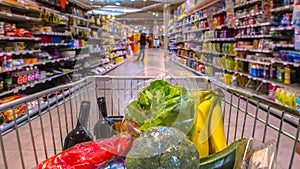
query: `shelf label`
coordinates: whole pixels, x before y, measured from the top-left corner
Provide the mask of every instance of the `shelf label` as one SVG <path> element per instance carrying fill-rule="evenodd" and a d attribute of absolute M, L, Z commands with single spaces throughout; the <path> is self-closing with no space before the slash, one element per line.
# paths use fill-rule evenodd
<path fill-rule="evenodd" d="M 30 20 L 30 17 L 26 16 L 25 18 L 26 20 Z"/>
<path fill-rule="evenodd" d="M 22 86 L 21 90 L 23 91 L 26 90 L 27 87 L 26 86 Z"/>
<path fill-rule="evenodd" d="M 12 14 L 10 13 L 6 13 L 7 16 L 12 17 Z"/>

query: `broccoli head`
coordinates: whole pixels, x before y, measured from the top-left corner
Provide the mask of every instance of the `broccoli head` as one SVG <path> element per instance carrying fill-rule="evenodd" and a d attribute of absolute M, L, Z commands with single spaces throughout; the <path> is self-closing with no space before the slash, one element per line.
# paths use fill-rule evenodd
<path fill-rule="evenodd" d="M 199 154 L 195 145 L 186 138 L 184 133 L 179 130 L 174 128 L 162 127 L 154 127 L 147 130 L 138 138 L 134 142 L 133 146 L 129 152 L 126 158 L 126 165 L 128 169 L 183 169 L 198 168 L 200 162 L 199 158 Z"/>

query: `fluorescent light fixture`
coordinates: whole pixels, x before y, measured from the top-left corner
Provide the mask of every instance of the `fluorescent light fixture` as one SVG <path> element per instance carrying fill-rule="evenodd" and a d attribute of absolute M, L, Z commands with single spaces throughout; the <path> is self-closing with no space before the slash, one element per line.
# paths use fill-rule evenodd
<path fill-rule="evenodd" d="M 122 5 L 119 3 L 121 2 L 119 2 L 114 3 L 118 6 Z"/>
<path fill-rule="evenodd" d="M 158 17 L 158 13 L 156 13 L 156 17 Z"/>
<path fill-rule="evenodd" d="M 129 0 L 132 1 L 136 1 L 134 0 Z"/>
<path fill-rule="evenodd" d="M 151 13 L 154 15 L 155 15 L 155 12 Z"/>

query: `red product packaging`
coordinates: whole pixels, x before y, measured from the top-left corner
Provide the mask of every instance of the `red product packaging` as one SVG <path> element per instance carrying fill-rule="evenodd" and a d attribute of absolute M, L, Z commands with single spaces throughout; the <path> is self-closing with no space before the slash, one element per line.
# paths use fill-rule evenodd
<path fill-rule="evenodd" d="M 46 160 L 38 165 L 37 169 L 92 169 L 96 169 L 103 165 L 109 160 L 117 157 L 126 155 L 126 154 L 131 146 L 132 142 L 131 138 L 124 136 L 120 136 L 122 137 L 117 137 L 102 139 L 93 142 L 89 142 L 78 144 Z"/>

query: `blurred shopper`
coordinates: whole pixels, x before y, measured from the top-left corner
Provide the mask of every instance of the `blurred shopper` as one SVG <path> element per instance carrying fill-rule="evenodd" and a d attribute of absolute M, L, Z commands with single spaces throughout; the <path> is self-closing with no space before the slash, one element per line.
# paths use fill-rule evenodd
<path fill-rule="evenodd" d="M 137 60 L 140 60 L 140 57 L 142 62 L 144 59 L 145 53 L 146 39 L 146 34 L 142 32 L 141 31 L 140 40 L 138 41 L 140 44 L 140 52 L 138 56 Z M 142 55 L 142 59 L 141 57 Z"/>

